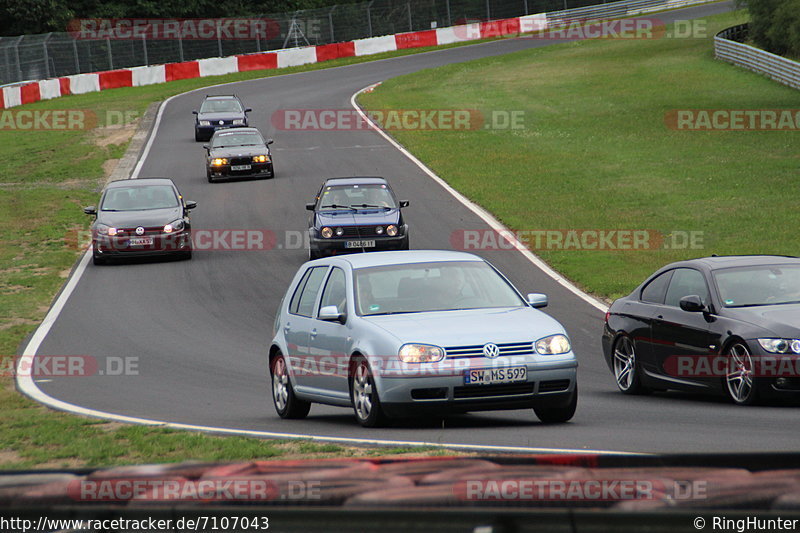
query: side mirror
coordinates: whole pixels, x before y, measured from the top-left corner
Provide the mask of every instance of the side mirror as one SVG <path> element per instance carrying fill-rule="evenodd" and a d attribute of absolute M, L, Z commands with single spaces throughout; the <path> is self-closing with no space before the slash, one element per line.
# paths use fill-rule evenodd
<path fill-rule="evenodd" d="M 97 211 L 96 206 L 88 206 L 83 209 L 84 213 L 88 215 L 97 215 Z"/>
<path fill-rule="evenodd" d="M 528 293 L 527 296 L 527 301 L 530 306 L 534 308 L 543 308 L 547 306 L 549 302 L 547 295 L 539 293 Z"/>
<path fill-rule="evenodd" d="M 270 145 L 274 143 L 274 140 L 272 138 L 268 139 L 265 143 L 266 145 Z"/>
<path fill-rule="evenodd" d="M 400 200 L 399 205 L 402 208 L 407 207 L 411 204 L 410 203 L 409 201 L 401 201 Z"/>
<path fill-rule="evenodd" d="M 192 114 L 197 115 L 198 113 L 198 111 L 194 110 L 193 109 Z"/>
<path fill-rule="evenodd" d="M 185 209 L 187 209 L 187 210 L 196 208 L 197 204 L 197 202 L 196 201 L 186 200 L 185 203 Z"/>
<path fill-rule="evenodd" d="M 317 204 L 313 203 L 307 203 L 306 206 L 306 210 L 313 211 L 314 211 L 315 205 Z"/>
<path fill-rule="evenodd" d="M 679 301 L 679 305 L 682 310 L 689 312 L 700 312 L 706 310 L 706 307 L 699 295 L 688 295 L 683 297 Z"/>
<path fill-rule="evenodd" d="M 321 320 L 325 321 L 338 322 L 343 323 L 344 315 L 338 311 L 337 306 L 326 306 L 321 308 L 318 317 Z"/>
<path fill-rule="evenodd" d="M 247 108 L 243 111 L 246 113 L 248 113 L 252 111 L 252 108 Z"/>
<path fill-rule="evenodd" d="M 210 150 L 210 145 L 206 144 L 205 143 L 202 147 L 206 150 Z"/>

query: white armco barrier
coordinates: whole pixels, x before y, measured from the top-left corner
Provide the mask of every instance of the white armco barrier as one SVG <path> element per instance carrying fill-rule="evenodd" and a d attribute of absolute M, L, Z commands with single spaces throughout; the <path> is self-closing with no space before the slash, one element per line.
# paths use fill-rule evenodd
<path fill-rule="evenodd" d="M 452 43 L 479 39 L 481 38 L 480 25 L 479 23 L 473 23 L 471 24 L 442 28 L 436 30 L 437 40 L 437 45 L 443 45 Z"/>
<path fill-rule="evenodd" d="M 236 56 L 231 57 L 202 59 L 198 60 L 200 77 L 229 74 L 230 73 L 238 72 L 238 62 Z"/>
<path fill-rule="evenodd" d="M 16 106 L 21 105 L 21 92 L 19 86 L 14 86 L 12 87 L 6 87 L 2 89 L 3 93 L 3 99 L 4 107 L 7 108 Z"/>
<path fill-rule="evenodd" d="M 39 81 L 39 85 L 40 97 L 42 100 L 56 98 L 61 96 L 61 91 L 60 84 L 58 79 L 50 79 Z"/>
<path fill-rule="evenodd" d="M 296 48 L 277 51 L 277 67 L 282 68 L 307 64 L 317 62 L 316 51 L 316 47 L 312 47 Z"/>
<path fill-rule="evenodd" d="M 130 69 L 132 72 L 132 86 L 141 86 L 162 83 L 166 82 L 165 65 L 157 65 L 155 66 L 150 66 L 134 67 Z"/>
<path fill-rule="evenodd" d="M 525 33 L 546 30 L 548 26 L 546 15 L 543 13 L 519 17 L 520 23 L 520 33 Z"/>
<path fill-rule="evenodd" d="M 369 55 L 397 50 L 396 38 L 393 34 L 388 36 L 376 37 L 357 40 L 354 41 L 355 56 Z"/>
<path fill-rule="evenodd" d="M 70 81 L 70 94 L 81 94 L 91 92 L 95 92 L 100 90 L 99 75 L 94 73 L 83 74 L 68 76 L 67 77 Z"/>

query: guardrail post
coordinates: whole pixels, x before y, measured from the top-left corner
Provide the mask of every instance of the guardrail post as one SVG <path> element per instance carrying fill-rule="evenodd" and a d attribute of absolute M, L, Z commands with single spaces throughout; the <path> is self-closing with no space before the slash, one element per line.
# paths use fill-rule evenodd
<path fill-rule="evenodd" d="M 184 62 L 184 52 L 182 44 L 182 38 L 179 32 L 178 37 L 178 42 L 179 58 L 180 62 Z"/>
<path fill-rule="evenodd" d="M 219 19 L 217 19 L 216 24 L 217 33 L 218 49 L 218 57 L 223 57 L 223 53 L 221 37 L 221 32 L 220 23 Z"/>
<path fill-rule="evenodd" d="M 528 9 L 528 4 L 527 0 L 524 0 L 524 14 L 527 15 L 529 14 Z"/>
<path fill-rule="evenodd" d="M 334 5 L 330 10 L 328 13 L 329 24 L 330 30 L 330 38 L 329 42 L 331 43 L 335 42 L 334 29 L 334 27 L 332 15 L 334 11 L 338 6 L 339 5 Z"/>
<path fill-rule="evenodd" d="M 80 63 L 78 49 L 77 45 L 77 41 L 73 36 L 73 42 L 72 40 L 74 57 L 75 67 L 75 73 L 78 74 L 80 73 Z"/>
<path fill-rule="evenodd" d="M 146 40 L 146 36 L 144 32 L 142 35 L 142 40 L 144 56 L 144 65 L 149 65 L 148 54 Z"/>
<path fill-rule="evenodd" d="M 490 20 L 491 18 L 490 7 L 490 1 L 488 0 L 485 1 L 486 9 L 486 16 L 487 20 Z"/>
<path fill-rule="evenodd" d="M 409 27 L 409 32 L 413 32 L 412 23 L 412 15 L 411 6 L 410 2 L 407 2 L 408 21 Z"/>
<path fill-rule="evenodd" d="M 14 45 L 16 61 L 17 79 L 16 81 L 22 81 L 23 77 L 21 69 L 21 65 L 19 51 L 19 44 L 24 36 L 20 36 Z"/>
<path fill-rule="evenodd" d="M 367 8 L 367 13 L 368 27 L 369 35 L 370 39 L 373 36 L 373 32 L 371 16 L 371 7 L 374 2 L 374 0 L 373 0 L 368 3 Z"/>
<path fill-rule="evenodd" d="M 52 35 L 51 31 L 44 40 L 43 43 L 43 50 L 45 66 L 46 79 L 51 77 L 50 72 L 50 67 L 49 56 L 47 47 L 47 43 Z"/>

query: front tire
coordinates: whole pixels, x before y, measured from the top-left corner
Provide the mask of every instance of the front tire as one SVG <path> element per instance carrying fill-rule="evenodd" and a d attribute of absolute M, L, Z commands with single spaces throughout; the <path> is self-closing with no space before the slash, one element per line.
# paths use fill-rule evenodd
<path fill-rule="evenodd" d="M 639 366 L 636 357 L 634 345 L 632 339 L 626 335 L 622 335 L 615 343 L 612 349 L 612 365 L 616 382 L 620 391 L 626 394 L 637 395 L 649 394 L 653 391 L 642 385 L 639 373 Z"/>
<path fill-rule="evenodd" d="M 359 357 L 354 360 L 352 377 L 350 381 L 350 393 L 354 411 L 357 420 L 361 426 L 370 428 L 379 427 L 385 424 L 386 418 L 382 410 L 379 397 L 372 373 L 368 363 L 365 358 Z"/>
<path fill-rule="evenodd" d="M 758 393 L 752 358 L 749 350 L 743 342 L 735 342 L 726 351 L 726 374 L 724 379 L 725 390 L 729 399 L 737 405 L 755 405 L 758 401 Z"/>
<path fill-rule="evenodd" d="M 301 419 L 306 417 L 310 411 L 311 403 L 306 401 L 301 400 L 296 397 L 287 370 L 286 362 L 282 354 L 279 351 L 272 361 L 271 370 L 272 391 L 273 401 L 277 414 L 284 419 Z"/>
<path fill-rule="evenodd" d="M 578 388 L 577 381 L 570 402 L 570 403 L 562 407 L 543 407 L 534 406 L 534 411 L 537 416 L 543 423 L 550 424 L 567 422 L 573 418 L 577 408 Z"/>

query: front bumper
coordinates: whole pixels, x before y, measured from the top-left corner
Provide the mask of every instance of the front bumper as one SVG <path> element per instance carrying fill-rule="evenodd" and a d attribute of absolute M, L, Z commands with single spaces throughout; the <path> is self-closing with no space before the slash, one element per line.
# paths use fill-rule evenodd
<path fill-rule="evenodd" d="M 375 376 L 382 407 L 389 416 L 405 416 L 422 413 L 461 413 L 473 411 L 530 408 L 535 405 L 558 407 L 568 405 L 576 386 L 577 362 L 553 365 L 527 364 L 527 381 L 500 385 L 465 385 L 463 372 L 454 371 L 445 376 L 407 377 Z"/>
<path fill-rule="evenodd" d="M 208 174 L 213 178 L 235 178 L 240 177 L 244 178 L 251 177 L 271 177 L 274 175 L 273 162 L 267 163 L 250 163 L 251 169 L 247 170 L 235 171 L 231 171 L 231 165 L 211 166 L 206 167 Z"/>
<path fill-rule="evenodd" d="M 143 237 L 153 237 L 153 244 L 147 245 L 130 245 L 129 239 L 136 236 L 114 236 L 100 235 L 93 238 L 93 251 L 99 257 L 157 256 L 192 251 L 191 231 L 185 230 L 180 232 L 143 235 Z"/>
<path fill-rule="evenodd" d="M 326 239 L 315 236 L 312 231 L 309 240 L 309 245 L 312 251 L 325 255 L 331 255 L 345 253 L 354 253 L 364 251 L 380 251 L 403 250 L 408 249 L 408 234 L 398 235 L 394 237 L 382 236 L 378 236 L 374 235 L 361 238 L 355 237 Z M 347 247 L 347 243 L 356 241 L 374 241 L 375 246 L 363 248 L 360 247 L 352 248 Z"/>

